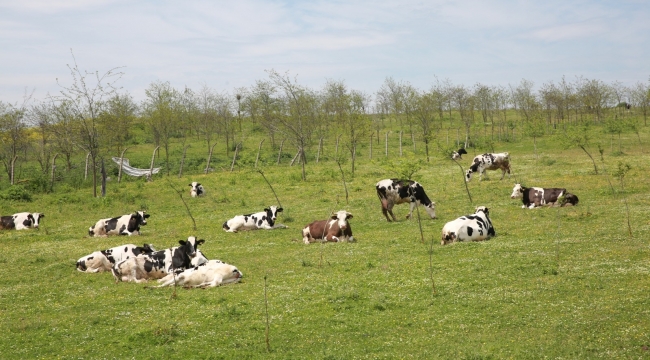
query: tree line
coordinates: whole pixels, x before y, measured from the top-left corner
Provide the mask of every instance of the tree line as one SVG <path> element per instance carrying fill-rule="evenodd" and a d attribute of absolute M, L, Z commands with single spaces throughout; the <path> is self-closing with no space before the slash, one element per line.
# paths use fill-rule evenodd
<path fill-rule="evenodd" d="M 157 81 L 149 84 L 143 101 L 137 103 L 129 93 L 121 92 L 117 86 L 123 73 L 119 67 L 103 73 L 82 71 L 75 63 L 70 67 L 71 85 L 60 85 L 60 92 L 37 102 L 27 95 L 20 105 L 0 101 L 0 157 L 9 182 L 14 185 L 16 162 L 35 159 L 44 175 L 49 173 L 57 156 L 64 159 L 66 172 L 71 170 L 73 157 L 83 152 L 90 164 L 95 197 L 100 159 L 121 153 L 133 140 L 134 127 L 139 127 L 164 154 L 169 175 L 170 145 L 178 143 L 184 149 L 189 140 L 201 140 L 207 156 L 219 141 L 228 153 L 237 150 L 246 135 L 244 129 L 251 126 L 262 130 L 274 149 L 288 145 L 296 151 L 295 159 L 302 165 L 302 178 L 305 179 L 306 151 L 315 148 L 320 152 L 324 138 L 333 138 L 348 153 L 353 173 L 358 146 L 374 138 L 379 142 L 380 131 L 388 126 L 406 131 L 423 143 L 428 160 L 431 143 L 440 137 L 442 130 L 454 130 L 467 148 L 480 136 L 484 141 L 511 141 L 516 131 L 535 140 L 549 129 L 570 125 L 589 123 L 600 124 L 610 133 L 620 135 L 625 127 L 639 133 L 639 126 L 646 126 L 650 101 L 650 81 L 629 87 L 617 82 L 609 84 L 599 80 L 578 77 L 571 81 L 563 78 L 558 82 L 547 82 L 535 89 L 535 83 L 524 79 L 519 84 L 504 86 L 489 86 L 478 83 L 471 87 L 438 80 L 427 90 L 417 89 L 409 83 L 388 78 L 373 95 L 349 88 L 344 81 L 328 80 L 320 90 L 299 84 L 296 77 L 270 70 L 267 77 L 246 88 L 238 88 L 231 92 L 220 92 L 205 86 L 199 89 L 173 88 L 169 82 Z M 630 111 L 634 111 L 636 119 L 642 119 L 643 125 L 631 120 Z"/>

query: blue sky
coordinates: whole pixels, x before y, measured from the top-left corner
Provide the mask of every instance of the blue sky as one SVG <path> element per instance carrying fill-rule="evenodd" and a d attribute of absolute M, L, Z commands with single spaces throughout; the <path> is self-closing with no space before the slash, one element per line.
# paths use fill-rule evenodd
<path fill-rule="evenodd" d="M 581 76 L 629 85 L 650 80 L 650 1 L 473 1 L 256 1 L 238 1 L 0 0 L 0 101 L 19 102 L 27 90 L 37 100 L 58 92 L 57 78 L 64 84 L 70 84 L 71 77 L 66 65 L 72 62 L 71 48 L 81 69 L 104 72 L 114 67 L 124 66 L 124 75 L 118 84 L 139 100 L 145 97 L 144 91 L 154 80 L 169 81 L 173 87 L 198 89 L 205 85 L 218 91 L 234 92 L 236 87 L 247 87 L 268 76 L 265 70 L 271 69 L 296 75 L 299 83 L 318 89 L 329 79 L 342 80 L 351 88 L 374 94 L 387 77 L 408 82 L 425 91 L 438 79 L 471 86 L 477 83 L 508 86 L 526 78 L 536 84 Z"/>

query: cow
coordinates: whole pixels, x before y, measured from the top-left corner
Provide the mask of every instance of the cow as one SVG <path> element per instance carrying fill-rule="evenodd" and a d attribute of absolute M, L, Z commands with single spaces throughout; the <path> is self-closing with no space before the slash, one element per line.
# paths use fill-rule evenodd
<path fill-rule="evenodd" d="M 482 176 L 485 170 L 495 170 L 502 169 L 502 174 L 501 181 L 505 177 L 506 171 L 510 178 L 510 159 L 508 151 L 503 153 L 486 153 L 475 157 L 471 166 L 466 172 L 466 182 L 470 181 L 473 173 L 478 172 L 479 174 L 479 181 L 482 181 Z"/>
<path fill-rule="evenodd" d="M 411 218 L 413 210 L 416 205 L 416 202 L 422 204 L 432 220 L 436 218 L 435 209 L 435 202 L 430 201 L 423 188 L 418 182 L 410 180 L 387 179 L 379 181 L 376 185 L 376 191 L 382 205 L 382 211 L 388 222 L 392 221 L 388 216 L 390 213 L 394 222 L 396 218 L 392 211 L 394 205 L 410 202 L 410 209 L 409 213 L 406 217 L 407 219 Z"/>
<path fill-rule="evenodd" d="M 263 210 L 265 211 L 252 214 L 238 215 L 231 219 L 223 223 L 222 227 L 225 232 L 236 232 L 239 230 L 246 230 L 265 229 L 267 230 L 279 228 L 287 228 L 287 226 L 280 224 L 275 224 L 277 217 L 277 213 L 282 212 L 283 208 L 274 206 L 270 206 Z"/>
<path fill-rule="evenodd" d="M 98 220 L 95 225 L 90 227 L 88 232 L 90 236 L 96 236 L 94 237 L 113 235 L 129 235 L 140 234 L 140 226 L 143 226 L 147 224 L 146 219 L 151 216 L 144 211 L 138 211 L 131 214 L 124 215 L 117 217 Z"/>
<path fill-rule="evenodd" d="M 329 242 L 341 242 L 345 241 L 352 242 L 354 241 L 351 228 L 348 220 L 354 216 L 345 210 L 342 210 L 332 215 L 330 219 L 314 221 L 302 229 L 303 241 L 306 245 L 307 244 L 321 240 Z"/>
<path fill-rule="evenodd" d="M 186 288 L 205 288 L 239 282 L 243 275 L 235 266 L 221 262 L 220 260 L 210 260 L 205 263 L 186 270 L 178 274 L 169 274 L 163 278 L 158 280 L 159 284 L 156 288 L 168 286 L 182 286 Z"/>
<path fill-rule="evenodd" d="M 0 217 L 0 230 L 4 229 L 9 230 L 15 229 L 16 230 L 22 230 L 32 228 L 39 228 L 40 219 L 44 218 L 46 216 L 41 213 L 35 213 L 23 212 L 7 216 Z"/>
<path fill-rule="evenodd" d="M 188 185 L 191 187 L 190 193 L 191 197 L 203 196 L 205 195 L 205 191 L 203 186 L 200 183 L 196 182 L 192 182 L 192 183 Z"/>
<path fill-rule="evenodd" d="M 202 239 L 198 241 L 195 236 L 190 236 L 187 241 L 179 240 L 180 246 L 174 247 L 164 250 L 154 252 L 150 254 L 144 254 L 124 260 L 115 264 L 112 269 L 112 272 L 116 282 L 122 281 L 126 282 L 130 281 L 138 283 L 146 281 L 149 279 L 160 279 L 172 272 L 179 272 L 196 265 L 191 262 L 197 255 L 197 247 L 206 241 Z"/>
<path fill-rule="evenodd" d="M 475 209 L 475 214 L 462 216 L 445 224 L 442 230 L 442 235 L 441 246 L 452 242 L 461 241 L 480 241 L 489 239 L 491 237 L 496 235 L 491 221 L 489 218 L 489 211 L 487 207 L 480 206 Z"/>
<path fill-rule="evenodd" d="M 462 148 L 458 150 L 453 152 L 452 155 L 452 159 L 455 160 L 462 159 L 462 155 L 465 154 L 467 154 L 466 150 L 463 148 Z"/>
<path fill-rule="evenodd" d="M 143 254 L 150 254 L 156 251 L 154 247 L 150 244 L 145 244 L 141 247 L 131 244 L 124 245 L 105 250 L 97 251 L 81 258 L 77 261 L 76 266 L 77 270 L 81 272 L 94 273 L 107 271 L 111 271 L 115 263 Z"/>
<path fill-rule="evenodd" d="M 514 187 L 511 195 L 511 199 L 522 198 L 523 203 L 522 208 L 527 208 L 531 209 L 545 205 L 556 206 L 570 206 L 577 205 L 579 200 L 577 196 L 568 192 L 563 188 L 543 188 L 535 187 L 527 188 L 518 183 Z"/>

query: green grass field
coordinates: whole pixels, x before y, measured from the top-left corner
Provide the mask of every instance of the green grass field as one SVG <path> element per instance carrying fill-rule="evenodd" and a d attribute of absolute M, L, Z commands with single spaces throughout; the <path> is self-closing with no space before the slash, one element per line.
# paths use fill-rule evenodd
<path fill-rule="evenodd" d="M 33 202 L 2 201 L 1 215 L 24 211 L 46 213 L 41 230 L 0 232 L 0 359 L 72 358 L 76 359 L 117 358 L 278 359 L 397 359 L 650 358 L 650 220 L 646 214 L 650 200 L 650 154 L 643 153 L 634 134 L 623 134 L 624 154 L 613 157 L 607 145 L 603 160 L 611 174 L 620 160 L 633 166 L 625 178 L 625 192 L 613 194 L 606 175 L 595 175 L 590 159 L 579 149 L 564 150 L 553 137 L 538 138 L 539 161 L 533 154 L 532 140 L 495 144 L 495 152 L 510 151 L 513 172 L 528 186 L 565 187 L 580 198 L 578 207 L 522 209 L 520 200 L 510 200 L 514 177 L 499 182 L 500 172 L 489 172 L 487 180 L 468 183 L 474 202 L 469 204 L 458 165 L 437 154 L 414 175 L 437 205 L 437 220 L 429 220 L 420 208 L 425 244 L 421 240 L 417 221 L 404 220 L 408 205 L 396 206 L 397 223 L 386 223 L 373 185 L 380 179 L 400 176 L 397 169 L 416 158 L 423 159 L 422 149 L 400 158 L 393 143 L 387 160 L 379 143 L 370 161 L 366 147 L 359 150 L 354 177 L 345 166 L 350 201 L 347 205 L 338 167 L 331 159 L 333 144 L 325 143 L 326 161 L 307 164 L 307 182 L 300 181 L 300 168 L 287 166 L 292 154 L 279 166 L 273 165 L 278 151 L 266 147 L 260 163 L 286 211 L 278 219 L 290 229 L 225 233 L 221 223 L 235 215 L 259 211 L 276 202 L 264 179 L 252 168 L 259 140 L 252 136 L 241 157 L 243 165 L 228 173 L 230 157 L 222 151 L 213 158 L 214 173 L 200 174 L 205 147 L 198 140 L 188 153 L 186 176 L 156 176 L 153 182 L 129 179 L 108 182 L 107 198 L 92 198 L 87 182 L 77 187 L 56 183 L 53 193 L 33 195 Z M 207 241 L 201 248 L 206 255 L 235 265 L 245 274 L 241 283 L 205 290 L 165 289 L 145 289 L 141 284 L 115 283 L 110 273 L 88 274 L 75 271 L 75 260 L 92 252 L 128 243 L 152 243 L 161 250 L 192 234 Z M 440 245 L 440 231 L 446 222 L 473 211 L 478 204 L 488 206 L 497 236 L 486 242 Z M 302 244 L 301 228 L 342 208 L 351 212 L 355 243 Z M 139 237 L 88 238 L 87 229 L 99 219 L 124 214 L 144 208 L 152 215 Z M 144 144 L 129 150 L 132 165 L 147 168 L 153 146 Z M 267 280 L 270 353 L 265 346 L 264 276 Z M 201 181 L 208 194 L 203 198 L 190 199 L 188 182 Z M 182 203 L 169 184 L 181 189 L 198 226 L 195 231 Z M 628 235 L 624 196 L 628 201 L 633 237 Z M 472 149 L 462 162 L 466 168 L 474 155 L 484 151 Z M 617 178 L 608 177 L 617 192 L 622 188 Z M 600 171 L 604 170 L 597 150 L 592 147 Z M 646 145 L 650 136 L 646 127 L 640 135 Z M 609 135 L 599 135 L 599 140 L 609 146 Z M 180 150 L 175 148 L 171 157 L 179 158 Z"/>

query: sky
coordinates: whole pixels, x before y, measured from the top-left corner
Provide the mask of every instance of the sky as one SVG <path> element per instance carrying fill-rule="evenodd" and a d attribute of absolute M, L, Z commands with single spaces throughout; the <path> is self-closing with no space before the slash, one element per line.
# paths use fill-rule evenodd
<path fill-rule="evenodd" d="M 347 87 L 373 95 L 388 78 L 409 83 L 421 90 L 427 90 L 438 80 L 471 87 L 477 84 L 509 86 L 525 79 L 533 81 L 536 86 L 565 77 L 571 81 L 580 76 L 609 83 L 617 81 L 629 86 L 650 81 L 650 0 L 585 1 L 557 0 L 535 1 L 462 0 L 338 1 L 239 1 L 0 0 L 0 102 L 20 103 L 30 93 L 33 101 L 45 100 L 73 82 L 68 66 L 76 62 L 81 70 L 103 73 L 117 67 L 124 73 L 117 85 L 139 101 L 145 98 L 145 89 L 157 81 L 169 82 L 173 87 L 198 90 L 204 86 L 226 93 L 235 93 L 237 88 L 250 87 L 258 80 L 268 79 L 268 69 L 286 73 L 302 85 L 320 90 L 327 80 L 344 81 Z"/>

